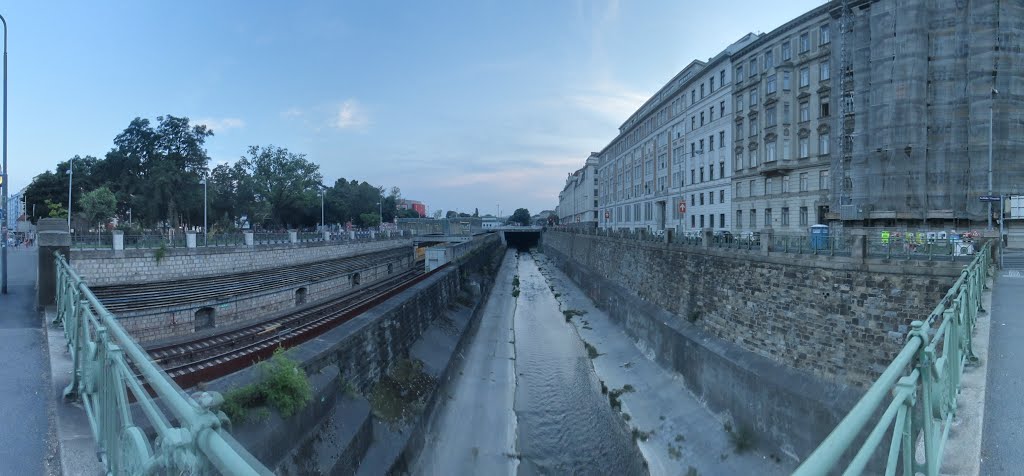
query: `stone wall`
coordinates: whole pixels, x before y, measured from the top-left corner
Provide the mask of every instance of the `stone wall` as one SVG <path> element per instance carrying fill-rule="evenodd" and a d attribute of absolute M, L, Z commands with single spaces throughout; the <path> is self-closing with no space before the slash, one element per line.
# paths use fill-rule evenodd
<path fill-rule="evenodd" d="M 202 330 L 197 328 L 196 315 L 199 310 L 205 308 L 212 309 L 214 328 L 232 327 L 250 321 L 265 320 L 280 313 L 291 312 L 299 307 L 313 304 L 348 293 L 358 288 L 365 287 L 408 270 L 413 263 L 413 255 L 410 251 L 407 256 L 393 258 L 359 270 L 360 281 L 358 285 L 353 284 L 350 273 L 311 283 L 283 288 L 264 289 L 248 295 L 232 296 L 229 301 L 221 298 L 136 312 L 120 312 L 117 317 L 122 326 L 141 343 L 145 343 L 189 335 Z M 295 292 L 300 286 L 307 291 L 304 303 L 296 303 Z"/>
<path fill-rule="evenodd" d="M 592 273 L 630 290 L 639 298 L 669 312 L 674 320 L 694 322 L 700 329 L 717 338 L 784 365 L 830 381 L 864 387 L 870 385 L 897 353 L 912 320 L 925 319 L 960 274 L 961 265 L 947 262 L 879 260 L 859 260 L 846 257 L 762 253 L 727 249 L 704 249 L 628 239 L 549 231 L 542 238 L 545 253 L 556 252 Z"/>
<path fill-rule="evenodd" d="M 153 249 L 126 250 L 117 252 L 110 250 L 72 250 L 70 262 L 78 273 L 92 286 L 140 283 L 246 272 L 358 255 L 381 250 L 403 247 L 412 248 L 413 242 L 409 239 L 383 239 L 378 241 L 358 242 L 319 242 L 257 246 L 186 248 L 171 248 L 161 251 Z M 158 261 L 158 253 L 164 253 Z"/>

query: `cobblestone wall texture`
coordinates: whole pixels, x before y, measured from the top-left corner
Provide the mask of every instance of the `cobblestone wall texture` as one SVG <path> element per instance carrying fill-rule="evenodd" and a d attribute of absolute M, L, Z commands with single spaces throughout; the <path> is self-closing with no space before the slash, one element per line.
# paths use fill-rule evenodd
<path fill-rule="evenodd" d="M 857 262 L 845 257 L 781 255 L 766 256 L 754 251 L 681 248 L 660 243 L 549 231 L 543 235 L 543 247 L 554 250 L 586 269 L 616 283 L 681 320 L 689 320 L 713 336 L 774 361 L 830 381 L 866 387 L 881 373 L 899 350 L 912 320 L 925 319 L 960 274 L 961 265 L 944 262 L 912 261 Z"/>
<path fill-rule="evenodd" d="M 174 248 L 166 249 L 161 259 L 157 260 L 158 251 L 153 249 L 115 251 L 109 250 L 72 250 L 70 261 L 78 273 L 92 286 L 139 283 L 245 272 L 326 260 L 400 247 L 413 247 L 411 239 L 390 239 L 355 243 L 349 242 L 320 242 L 244 247 Z"/>

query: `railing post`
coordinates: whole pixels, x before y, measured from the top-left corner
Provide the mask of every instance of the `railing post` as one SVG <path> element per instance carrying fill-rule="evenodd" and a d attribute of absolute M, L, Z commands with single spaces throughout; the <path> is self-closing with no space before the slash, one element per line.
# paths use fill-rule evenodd
<path fill-rule="evenodd" d="M 250 230 L 246 230 L 244 233 L 244 242 L 245 246 L 251 247 L 254 246 L 254 232 Z"/>
<path fill-rule="evenodd" d="M 124 234 L 123 230 L 112 230 L 112 247 L 115 252 L 122 251 L 124 250 Z"/>
<path fill-rule="evenodd" d="M 936 400 L 936 379 L 934 374 L 935 352 L 934 346 L 928 344 L 929 340 L 928 332 L 922 321 L 913 321 L 912 326 L 911 337 L 917 336 L 922 343 L 918 350 L 916 359 L 921 381 L 920 391 L 921 395 L 918 417 L 921 423 L 921 429 L 924 433 L 925 467 L 925 473 L 930 476 L 936 476 L 938 471 L 936 452 L 938 448 L 938 444 L 933 413 Z"/>
<path fill-rule="evenodd" d="M 761 250 L 761 255 L 769 255 L 770 253 L 773 237 L 773 228 L 768 227 L 761 230 L 761 235 L 760 233 L 761 240 L 760 244 Z"/>
<path fill-rule="evenodd" d="M 186 248 L 191 249 L 195 249 L 197 245 L 197 241 L 196 237 L 197 235 L 195 231 L 186 231 Z"/>
<path fill-rule="evenodd" d="M 288 233 L 289 238 L 289 242 L 292 244 L 296 244 L 298 241 L 298 235 L 297 230 L 289 230 Z"/>

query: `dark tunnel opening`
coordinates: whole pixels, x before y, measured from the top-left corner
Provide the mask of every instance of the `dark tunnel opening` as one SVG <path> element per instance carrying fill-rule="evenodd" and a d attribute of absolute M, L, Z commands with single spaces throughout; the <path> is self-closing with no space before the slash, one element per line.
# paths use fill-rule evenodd
<path fill-rule="evenodd" d="M 505 237 L 507 246 L 511 248 L 515 248 L 520 251 L 525 251 L 538 246 L 540 238 L 540 232 L 536 231 L 528 232 L 515 232 L 505 231 Z"/>

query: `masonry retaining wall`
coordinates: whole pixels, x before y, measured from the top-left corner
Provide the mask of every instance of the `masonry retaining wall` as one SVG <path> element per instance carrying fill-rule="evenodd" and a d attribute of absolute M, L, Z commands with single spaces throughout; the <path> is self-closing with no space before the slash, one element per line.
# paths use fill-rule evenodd
<path fill-rule="evenodd" d="M 76 271 L 92 286 L 140 283 L 255 271 L 305 263 L 322 261 L 400 247 L 413 247 L 412 239 L 381 239 L 383 240 L 354 243 L 348 242 L 317 242 L 258 246 L 183 248 L 126 250 L 122 251 L 100 250 L 71 250 L 70 260 Z"/>
<path fill-rule="evenodd" d="M 849 258 L 780 256 L 710 249 L 688 249 L 634 240 L 549 231 L 542 236 L 542 250 L 632 337 L 661 364 L 681 374 L 690 389 L 714 411 L 728 414 L 739 425 L 749 425 L 767 446 L 799 459 L 807 456 L 851 408 L 863 390 L 892 359 L 911 320 L 925 318 L 958 275 L 961 267 L 934 263 L 856 263 Z"/>

